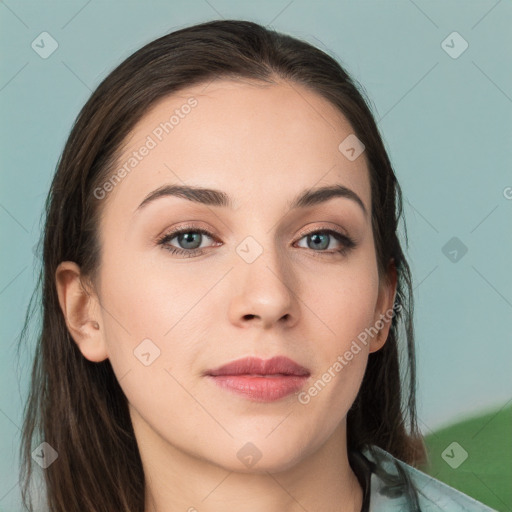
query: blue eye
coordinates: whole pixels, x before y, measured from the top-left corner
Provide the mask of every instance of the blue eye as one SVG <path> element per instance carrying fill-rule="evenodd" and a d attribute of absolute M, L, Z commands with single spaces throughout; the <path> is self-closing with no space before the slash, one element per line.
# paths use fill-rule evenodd
<path fill-rule="evenodd" d="M 187 257 L 192 257 L 203 253 L 204 251 L 200 246 L 201 244 L 200 237 L 204 235 L 213 239 L 213 235 L 206 230 L 192 226 L 186 226 L 165 235 L 159 239 L 157 243 L 173 254 L 183 255 Z M 185 245 L 185 249 L 182 249 L 168 244 L 172 239 L 177 238 L 179 243 Z M 197 248 L 196 246 L 199 239 L 199 245 Z M 194 234 L 197 236 L 189 236 Z"/>
<path fill-rule="evenodd" d="M 205 252 L 205 248 L 201 247 L 201 237 L 205 236 L 214 240 L 216 238 L 209 232 L 196 226 L 191 225 L 183 227 L 166 234 L 156 242 L 172 254 L 188 257 L 199 256 Z M 334 255 L 338 254 L 345 255 L 351 249 L 355 247 L 356 243 L 348 236 L 332 229 L 321 229 L 301 234 L 300 241 L 304 238 L 308 238 L 308 248 L 322 255 Z M 333 238 L 341 244 L 341 247 L 332 251 L 325 250 L 330 244 L 329 237 Z M 181 248 L 170 244 L 176 237 L 179 244 L 185 246 Z"/>
<path fill-rule="evenodd" d="M 343 255 L 356 246 L 355 242 L 347 236 L 337 231 L 330 229 L 324 229 L 320 230 L 316 230 L 302 235 L 302 238 L 308 238 L 308 247 L 315 250 L 313 252 L 320 252 L 315 249 L 322 249 L 321 253 L 334 254 L 338 253 Z M 334 253 L 324 251 L 330 246 L 330 241 L 329 237 L 333 238 L 341 244 L 341 248 L 335 249 Z"/>

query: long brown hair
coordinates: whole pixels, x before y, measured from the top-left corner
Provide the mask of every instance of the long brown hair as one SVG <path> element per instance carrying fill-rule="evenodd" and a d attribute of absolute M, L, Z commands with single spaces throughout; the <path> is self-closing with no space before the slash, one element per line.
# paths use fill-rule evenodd
<path fill-rule="evenodd" d="M 398 238 L 398 224 L 402 214 L 401 192 L 373 116 L 361 88 L 333 58 L 310 44 L 247 21 L 225 20 L 203 23 L 178 30 L 152 41 L 127 58 L 103 80 L 80 111 L 61 155 L 46 202 L 42 262 L 38 282 L 31 299 L 20 340 L 28 338 L 28 324 L 37 305 L 42 309 L 42 325 L 38 333 L 29 394 L 25 407 L 21 449 L 21 472 L 23 504 L 33 511 L 28 489 L 35 467 L 30 454 L 43 440 L 58 452 L 58 460 L 44 470 L 46 501 L 51 512 L 143 512 L 145 483 L 141 461 L 125 398 L 108 359 L 98 363 L 85 359 L 70 336 L 58 300 L 54 273 L 60 261 L 71 260 L 80 266 L 83 277 L 93 282 L 100 262 L 98 227 L 101 203 L 92 192 L 112 174 L 126 138 L 134 126 L 155 102 L 183 88 L 221 78 L 250 78 L 271 83 L 278 79 L 304 86 L 331 102 L 348 119 L 357 137 L 364 143 L 371 184 L 372 221 L 379 275 L 386 279 L 389 260 L 394 259 L 398 279 L 395 303 L 399 308 L 393 318 L 388 338 L 382 349 L 370 354 L 365 375 L 357 397 L 347 416 L 348 448 L 358 450 L 366 446 L 377 445 L 408 464 L 417 465 L 425 458 L 425 446 L 417 426 L 415 392 L 416 373 L 412 315 L 413 307 L 411 275 Z"/>

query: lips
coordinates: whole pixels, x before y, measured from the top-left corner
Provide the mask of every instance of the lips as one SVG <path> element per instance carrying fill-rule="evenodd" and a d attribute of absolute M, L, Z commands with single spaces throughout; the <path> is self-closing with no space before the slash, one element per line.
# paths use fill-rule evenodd
<path fill-rule="evenodd" d="M 216 369 L 208 370 L 206 374 L 212 376 L 237 376 L 242 375 L 265 376 L 270 375 L 293 376 L 309 376 L 311 372 L 294 361 L 284 356 L 278 356 L 267 360 L 263 360 L 259 358 L 249 357 L 233 361 Z"/>
<path fill-rule="evenodd" d="M 244 358 L 234 361 L 215 369 L 205 371 L 205 376 L 221 388 L 244 398 L 259 402 L 269 402 L 278 400 L 298 391 L 304 386 L 310 375 L 308 370 L 292 360 L 283 356 L 278 356 L 267 360 L 251 357 Z"/>

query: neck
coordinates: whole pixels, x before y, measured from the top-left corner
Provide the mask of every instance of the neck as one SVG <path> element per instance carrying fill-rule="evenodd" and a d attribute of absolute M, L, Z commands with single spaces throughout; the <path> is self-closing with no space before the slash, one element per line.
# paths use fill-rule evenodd
<path fill-rule="evenodd" d="M 327 512 L 360 512 L 362 505 L 362 489 L 348 462 L 346 442 L 346 422 L 342 422 L 327 441 L 314 452 L 292 467 L 280 472 L 257 471 L 249 472 L 235 472 L 217 465 L 210 461 L 192 456 L 163 439 L 138 417 L 138 421 L 133 421 L 137 439 L 144 439 L 144 443 L 138 442 L 146 481 L 145 512 L 167 512 L 172 511 L 195 512 L 225 512 L 226 508 L 232 509 L 242 509 L 246 512 L 303 512 L 307 510 L 321 510 Z"/>

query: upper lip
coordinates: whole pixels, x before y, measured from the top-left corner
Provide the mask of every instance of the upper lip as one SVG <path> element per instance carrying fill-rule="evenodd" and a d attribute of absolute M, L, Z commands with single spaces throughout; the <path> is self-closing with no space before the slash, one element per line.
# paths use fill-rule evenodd
<path fill-rule="evenodd" d="M 310 372 L 305 368 L 289 358 L 284 356 L 277 356 L 267 360 L 254 357 L 247 357 L 235 360 L 217 368 L 206 371 L 206 375 L 214 376 L 251 374 L 256 375 L 273 375 L 277 374 L 299 376 L 309 376 Z"/>

